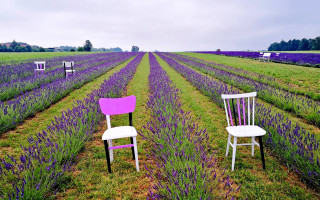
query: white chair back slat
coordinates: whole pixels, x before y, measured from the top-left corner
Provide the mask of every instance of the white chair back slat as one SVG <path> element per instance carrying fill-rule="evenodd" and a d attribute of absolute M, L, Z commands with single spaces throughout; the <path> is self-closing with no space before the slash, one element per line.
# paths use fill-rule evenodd
<path fill-rule="evenodd" d="M 250 125 L 250 99 L 248 96 L 248 125 Z"/>
<path fill-rule="evenodd" d="M 226 103 L 224 98 L 223 100 L 224 102 L 225 112 L 227 120 L 228 126 L 230 126 L 228 114 Z"/>
<path fill-rule="evenodd" d="M 255 99 L 253 96 L 253 102 L 252 115 L 252 125 L 256 124 L 254 123 L 255 113 Z"/>
<path fill-rule="evenodd" d="M 246 118 L 245 113 L 245 103 L 244 98 L 242 98 L 243 108 L 243 113 L 244 125 L 246 125 L 246 121 L 245 116 Z"/>
<path fill-rule="evenodd" d="M 239 125 L 241 125 L 241 115 L 240 104 L 239 99 L 237 99 L 237 103 L 238 113 Z"/>
<path fill-rule="evenodd" d="M 111 126 L 110 115 L 106 115 L 107 127 L 109 129 L 111 129 Z"/>
<path fill-rule="evenodd" d="M 233 119 L 230 106 L 229 99 L 227 99 L 228 105 L 228 111 L 230 119 L 231 125 L 232 127 L 233 125 Z"/>

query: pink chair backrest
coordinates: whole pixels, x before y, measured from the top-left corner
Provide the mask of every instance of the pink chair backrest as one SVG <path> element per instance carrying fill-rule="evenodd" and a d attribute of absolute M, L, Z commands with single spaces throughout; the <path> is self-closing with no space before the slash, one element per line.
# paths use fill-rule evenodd
<path fill-rule="evenodd" d="M 102 113 L 106 115 L 115 115 L 129 113 L 134 111 L 135 109 L 136 101 L 136 97 L 133 95 L 131 96 L 120 98 L 103 98 L 99 99 L 99 102 Z"/>

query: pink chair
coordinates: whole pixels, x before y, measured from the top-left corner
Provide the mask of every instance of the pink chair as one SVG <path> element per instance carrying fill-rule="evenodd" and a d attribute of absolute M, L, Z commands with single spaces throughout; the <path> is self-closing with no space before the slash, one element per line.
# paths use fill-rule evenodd
<path fill-rule="evenodd" d="M 45 61 L 37 61 L 35 62 L 36 66 L 36 69 L 34 69 L 35 75 L 36 78 L 37 72 L 39 72 L 41 71 L 42 76 L 43 74 L 43 73 L 45 70 Z"/>
<path fill-rule="evenodd" d="M 136 98 L 134 95 L 122 98 L 103 98 L 99 99 L 99 102 L 102 113 L 106 115 L 107 125 L 108 129 L 103 133 L 102 139 L 104 142 L 109 173 L 111 173 L 111 168 L 110 164 L 113 160 L 113 150 L 116 149 L 130 147 L 132 148 L 133 159 L 135 159 L 137 171 L 139 171 L 138 153 L 137 148 L 137 144 L 136 139 L 137 133 L 136 129 L 132 126 L 132 112 L 135 110 Z M 122 126 L 111 128 L 110 115 L 126 114 L 124 113 L 129 113 L 129 126 Z M 125 138 L 129 136 L 131 140 L 131 144 L 118 146 L 113 146 L 112 141 L 114 139 Z"/>
<path fill-rule="evenodd" d="M 261 156 L 263 167 L 265 170 L 265 163 L 263 149 L 262 136 L 266 134 L 266 131 L 259 127 L 254 125 L 255 111 L 255 103 L 256 91 L 251 93 L 239 94 L 233 94 L 227 95 L 223 94 L 221 95 L 224 102 L 224 104 L 228 126 L 227 128 L 226 128 L 229 134 L 228 139 L 226 153 L 227 158 L 230 145 L 233 149 L 232 162 L 232 172 L 234 169 L 235 160 L 236 154 L 236 146 L 241 145 L 252 145 L 252 156 L 254 156 L 254 145 L 260 146 Z M 237 144 L 237 137 L 251 137 L 251 143 Z M 255 137 L 258 137 L 260 145 L 255 141 Z M 231 135 L 234 139 L 233 145 L 231 142 Z M 236 100 L 237 109 L 235 109 L 235 105 L 234 100 Z M 231 112 L 231 102 L 232 104 L 232 108 L 233 112 Z"/>

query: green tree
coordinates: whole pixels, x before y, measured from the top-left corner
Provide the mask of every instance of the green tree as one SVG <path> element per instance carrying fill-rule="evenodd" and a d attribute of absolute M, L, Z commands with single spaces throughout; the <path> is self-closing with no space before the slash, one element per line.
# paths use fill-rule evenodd
<path fill-rule="evenodd" d="M 315 38 L 312 40 L 312 46 L 311 50 L 320 50 L 320 36 Z"/>
<path fill-rule="evenodd" d="M 39 52 L 46 52 L 46 50 L 42 47 L 40 47 L 39 50 Z"/>
<path fill-rule="evenodd" d="M 300 41 L 299 45 L 298 50 L 309 50 L 309 40 L 305 38 L 304 38 L 301 40 Z"/>
<path fill-rule="evenodd" d="M 11 47 L 13 48 L 11 49 L 15 49 L 16 46 L 19 46 L 17 42 L 14 40 L 13 40 L 10 46 Z"/>
<path fill-rule="evenodd" d="M 7 52 L 7 47 L 8 46 L 4 45 L 2 47 L 2 52 Z"/>
<path fill-rule="evenodd" d="M 15 46 L 14 51 L 17 52 L 26 52 L 27 50 L 27 48 L 25 47 L 19 46 Z"/>
<path fill-rule="evenodd" d="M 27 52 L 31 52 L 32 51 L 32 47 L 29 45 L 26 46 Z"/>
<path fill-rule="evenodd" d="M 15 50 L 10 46 L 7 48 L 7 52 L 13 52 Z"/>
<path fill-rule="evenodd" d="M 91 51 L 91 50 L 93 46 L 91 42 L 89 41 L 91 40 L 86 40 L 85 43 L 84 48 L 83 46 L 84 51 Z"/>
<path fill-rule="evenodd" d="M 291 50 L 294 51 L 298 50 L 300 42 L 300 40 L 294 39 L 293 38 L 291 45 Z"/>
<path fill-rule="evenodd" d="M 78 46 L 77 51 L 81 52 L 85 50 L 84 49 L 83 47 L 79 47 Z"/>
<path fill-rule="evenodd" d="M 139 47 L 137 46 L 132 46 L 132 48 L 131 52 L 139 52 Z"/>
<path fill-rule="evenodd" d="M 268 51 L 281 51 L 280 44 L 276 42 L 272 43 L 268 48 Z"/>

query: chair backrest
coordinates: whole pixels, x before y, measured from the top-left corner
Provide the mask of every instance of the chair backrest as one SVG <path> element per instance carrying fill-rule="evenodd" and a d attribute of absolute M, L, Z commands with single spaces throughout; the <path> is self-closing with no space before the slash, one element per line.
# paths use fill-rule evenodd
<path fill-rule="evenodd" d="M 110 115 L 115 115 L 128 113 L 132 113 L 135 109 L 136 101 L 136 97 L 133 95 L 130 96 L 121 98 L 100 98 L 99 100 L 100 108 L 103 114 L 105 114 L 107 118 L 107 124 L 108 128 L 111 128 L 110 117 Z"/>
<path fill-rule="evenodd" d="M 64 70 L 68 69 L 66 68 L 71 68 L 71 70 L 73 70 L 74 62 L 75 61 L 66 62 L 68 61 L 63 61 Z"/>
<path fill-rule="evenodd" d="M 253 93 L 235 94 L 222 94 L 221 96 L 224 102 L 224 104 L 228 126 L 249 125 L 254 125 L 255 109 L 255 98 L 257 93 L 255 92 L 251 92 Z"/>
<path fill-rule="evenodd" d="M 270 57 L 271 55 L 271 53 L 265 53 L 264 52 L 263 57 Z"/>
<path fill-rule="evenodd" d="M 45 61 L 37 61 L 33 62 L 36 64 L 36 69 L 41 69 L 45 70 Z"/>

